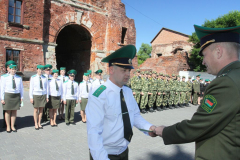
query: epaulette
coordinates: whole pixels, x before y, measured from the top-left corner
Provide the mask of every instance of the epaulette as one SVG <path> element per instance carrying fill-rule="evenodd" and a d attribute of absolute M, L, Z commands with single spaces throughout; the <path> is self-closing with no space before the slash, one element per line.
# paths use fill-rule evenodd
<path fill-rule="evenodd" d="M 6 73 L 0 76 L 4 76 L 8 73 Z"/>
<path fill-rule="evenodd" d="M 92 94 L 96 97 L 98 97 L 106 88 L 106 86 L 102 85 Z"/>
<path fill-rule="evenodd" d="M 36 74 L 31 77 L 36 77 L 37 75 Z"/>
<path fill-rule="evenodd" d="M 84 83 L 82 82 L 84 81 L 80 82 L 80 83 Z"/>
<path fill-rule="evenodd" d="M 223 77 L 227 75 L 231 70 L 230 68 L 227 72 L 222 74 L 216 77 Z"/>
<path fill-rule="evenodd" d="M 68 82 L 68 80 L 64 82 L 64 83 Z"/>
<path fill-rule="evenodd" d="M 8 77 L 10 75 L 8 74 L 5 74 L 1 76 L 5 77 Z"/>

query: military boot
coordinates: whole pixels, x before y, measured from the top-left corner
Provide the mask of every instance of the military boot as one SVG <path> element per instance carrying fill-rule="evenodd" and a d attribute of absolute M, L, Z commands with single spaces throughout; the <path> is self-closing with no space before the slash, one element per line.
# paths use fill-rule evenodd
<path fill-rule="evenodd" d="M 142 109 L 141 112 L 143 114 L 147 113 L 145 109 Z"/>
<path fill-rule="evenodd" d="M 175 104 L 174 106 L 175 108 L 179 108 L 179 106 Z"/>
<path fill-rule="evenodd" d="M 157 111 L 161 111 L 163 110 L 159 107 L 157 107 Z"/>
<path fill-rule="evenodd" d="M 186 103 L 186 106 L 189 107 L 190 107 L 189 103 Z"/>
<path fill-rule="evenodd" d="M 153 108 L 151 106 L 149 109 L 149 112 L 154 112 Z"/>
<path fill-rule="evenodd" d="M 169 105 L 169 109 L 174 109 L 172 105 Z"/>

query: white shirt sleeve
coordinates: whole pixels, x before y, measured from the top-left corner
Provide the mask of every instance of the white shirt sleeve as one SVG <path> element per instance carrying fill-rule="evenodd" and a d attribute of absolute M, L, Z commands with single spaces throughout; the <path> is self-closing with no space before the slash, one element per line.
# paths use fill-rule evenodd
<path fill-rule="evenodd" d="M 24 96 L 24 92 L 23 85 L 22 78 L 20 78 L 20 92 L 21 98 L 22 100 Z"/>
<path fill-rule="evenodd" d="M 33 99 L 33 95 L 34 81 L 34 77 L 32 77 L 30 78 L 30 82 L 29 95 L 30 99 Z"/>
<path fill-rule="evenodd" d="M 5 78 L 3 76 L 1 79 L 1 100 L 4 100 L 5 86 L 6 86 L 5 82 Z"/>
<path fill-rule="evenodd" d="M 94 160 L 109 160 L 107 151 L 103 148 L 103 142 L 101 134 L 102 134 L 103 130 L 104 114 L 103 105 L 104 105 L 102 101 L 98 98 L 92 95 L 92 92 L 91 95 L 89 93 L 89 97 L 88 102 L 86 108 L 87 125 L 88 143 L 89 148 L 92 156 Z"/>

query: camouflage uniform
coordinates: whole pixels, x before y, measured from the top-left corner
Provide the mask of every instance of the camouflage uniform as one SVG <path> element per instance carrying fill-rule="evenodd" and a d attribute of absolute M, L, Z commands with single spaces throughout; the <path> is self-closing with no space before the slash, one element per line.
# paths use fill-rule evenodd
<path fill-rule="evenodd" d="M 178 105 L 179 103 L 180 105 L 180 95 L 181 89 L 180 82 L 181 84 L 180 80 L 180 76 L 178 76 L 178 78 L 175 83 L 176 87 L 176 90 L 175 95 L 176 93 L 174 101 L 174 106 L 175 108 L 179 108 Z"/>
<path fill-rule="evenodd" d="M 183 79 L 181 83 L 181 91 L 180 104 L 181 108 L 182 107 L 186 105 L 186 103 L 185 103 L 187 91 L 188 91 L 187 84 L 185 81 L 185 76 L 183 76 Z"/>
<path fill-rule="evenodd" d="M 189 106 L 189 104 L 188 104 L 191 97 L 192 91 L 192 82 L 190 81 L 191 77 L 190 76 L 188 82 L 187 80 L 187 85 L 188 91 L 186 95 L 186 101 L 185 99 L 186 106 Z"/>
<path fill-rule="evenodd" d="M 163 96 L 164 86 L 164 80 L 162 79 L 158 79 L 158 87 L 156 88 L 158 88 L 157 92 L 161 94 L 159 95 L 157 95 L 156 103 L 157 109 L 157 110 L 161 110 L 160 106 L 161 106 L 163 102 L 163 98 L 164 94 Z M 163 76 L 163 74 L 160 74 L 160 76 Z"/>
<path fill-rule="evenodd" d="M 152 93 L 149 97 L 148 105 L 150 109 L 151 112 L 151 108 L 153 108 L 154 103 L 156 100 L 157 91 L 158 85 L 158 79 L 157 81 L 156 76 L 154 79 L 154 77 L 149 81 L 150 83 L 149 88 L 149 92 Z M 154 71 L 151 73 L 156 74 L 156 72 Z"/>
<path fill-rule="evenodd" d="M 148 101 L 148 90 L 149 82 L 147 78 L 145 77 L 143 77 L 141 83 L 142 81 L 141 85 L 142 85 L 141 93 L 142 91 L 143 95 L 141 95 L 141 100 L 140 107 L 141 109 L 145 109 L 146 105 Z"/>
<path fill-rule="evenodd" d="M 164 94 L 163 103 L 163 109 L 167 109 L 166 106 L 167 106 L 170 94 L 170 85 L 169 80 L 165 79 L 164 82 L 164 86 L 163 84 L 164 88 L 164 91 L 162 91 L 166 94 Z M 166 77 L 169 77 L 167 74 Z"/>
<path fill-rule="evenodd" d="M 174 77 L 176 76 L 174 74 L 172 75 L 173 77 L 174 78 L 169 81 L 170 85 L 169 83 L 170 87 L 170 95 L 168 103 L 169 103 L 169 108 L 172 109 L 173 107 L 176 94 L 176 79 Z"/>
<path fill-rule="evenodd" d="M 136 75 L 136 77 L 135 75 L 131 82 L 132 90 L 134 93 L 135 91 L 134 97 L 137 103 L 139 104 L 140 100 L 140 95 L 142 86 L 141 82 L 142 84 L 142 80 L 140 76 Z M 138 72 L 140 72 L 139 68 L 137 71 Z"/>

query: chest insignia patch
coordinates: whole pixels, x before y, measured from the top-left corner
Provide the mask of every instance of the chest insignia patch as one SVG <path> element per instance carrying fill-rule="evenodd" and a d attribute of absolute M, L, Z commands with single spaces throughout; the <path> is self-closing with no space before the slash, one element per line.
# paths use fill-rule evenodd
<path fill-rule="evenodd" d="M 201 107 L 206 111 L 209 113 L 211 113 L 216 106 L 217 104 L 217 100 L 211 95 L 206 95 L 203 100 Z"/>
<path fill-rule="evenodd" d="M 106 88 L 106 86 L 102 85 L 92 94 L 96 97 L 98 97 Z"/>

